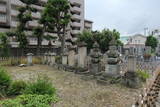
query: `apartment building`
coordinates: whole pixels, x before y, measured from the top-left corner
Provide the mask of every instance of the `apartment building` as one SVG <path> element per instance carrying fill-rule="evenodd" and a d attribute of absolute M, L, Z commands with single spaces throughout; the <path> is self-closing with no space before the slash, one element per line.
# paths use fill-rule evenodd
<path fill-rule="evenodd" d="M 91 25 L 85 24 L 84 14 L 84 0 L 69 0 L 70 2 L 70 7 L 71 21 L 69 25 L 68 24 L 67 35 L 66 40 L 69 39 L 73 42 L 75 42 L 77 39 L 77 35 L 83 31 L 85 27 L 85 25 L 87 26 L 88 25 L 87 29 L 92 29 L 88 27 L 92 26 Z M 13 29 L 17 27 L 18 23 L 17 16 L 19 12 L 18 12 L 17 8 L 26 5 L 21 2 L 22 1 L 16 0 L 0 0 L 0 32 L 5 32 L 11 29 Z M 27 32 L 29 44 L 30 46 L 34 46 L 37 44 L 37 40 L 36 37 L 32 36 L 32 28 L 38 26 L 38 20 L 41 16 L 41 12 L 42 12 L 44 8 L 44 4 L 46 4 L 48 0 L 39 0 L 39 3 L 35 5 L 32 6 L 38 10 L 36 13 L 32 13 L 32 15 L 33 21 L 28 22 L 27 25 L 31 30 Z M 18 45 L 19 44 L 15 42 L 14 38 L 10 38 L 12 39 L 11 41 L 12 47 L 17 47 Z M 56 46 L 60 46 L 60 42 L 58 41 L 54 41 L 56 42 L 52 42 L 52 45 Z M 48 45 L 48 41 L 44 40 L 43 39 L 42 45 L 46 46 Z M 51 35 L 56 36 L 58 35 L 51 33 L 50 33 Z M 71 44 L 65 43 L 69 45 Z M 89 22 L 88 20 L 87 22 Z"/>
<path fill-rule="evenodd" d="M 92 28 L 93 24 L 92 26 L 93 22 L 89 20 L 86 20 L 85 18 L 84 25 L 84 29 L 87 30 L 91 31 L 92 29 Z"/>

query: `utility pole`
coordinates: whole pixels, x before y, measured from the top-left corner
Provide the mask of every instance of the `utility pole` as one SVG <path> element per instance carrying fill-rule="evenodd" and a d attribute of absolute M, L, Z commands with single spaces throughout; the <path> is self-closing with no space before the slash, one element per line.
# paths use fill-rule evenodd
<path fill-rule="evenodd" d="M 144 29 L 144 35 L 147 36 L 148 27 L 147 27 L 145 28 Z"/>

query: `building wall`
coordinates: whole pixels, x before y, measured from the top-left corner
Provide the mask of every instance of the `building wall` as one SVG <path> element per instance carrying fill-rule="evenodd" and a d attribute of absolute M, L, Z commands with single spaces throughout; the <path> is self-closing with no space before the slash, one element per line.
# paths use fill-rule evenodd
<path fill-rule="evenodd" d="M 16 28 L 19 22 L 18 22 L 17 18 L 18 12 L 17 8 L 26 5 L 24 4 L 18 0 L 0 0 L 0 30 L 1 32 L 5 32 L 11 29 L 12 29 Z M 84 11 L 85 13 L 84 6 L 84 0 L 69 0 L 71 8 L 70 6 L 71 19 L 72 19 L 67 29 L 68 29 L 67 35 L 68 35 L 66 39 L 70 38 L 72 42 L 75 42 L 77 39 L 77 35 L 83 31 L 84 29 Z M 45 3 L 47 3 L 48 0 L 39 0 L 39 5 L 34 5 L 32 6 L 39 10 L 38 11 L 37 13 L 32 13 L 32 15 L 33 21 L 28 22 L 27 26 L 30 28 L 34 28 L 34 27 L 38 26 L 38 24 L 37 20 L 41 17 L 40 14 L 43 11 L 44 7 L 43 7 Z M 30 45 L 36 45 L 36 41 L 35 37 L 33 37 L 31 32 L 29 31 L 27 31 L 28 35 L 28 38 Z M 57 42 L 52 44 L 54 45 L 59 45 L 60 43 L 56 41 Z M 43 43 L 43 44 L 47 44 L 49 42 L 44 40 Z M 57 36 L 56 34 L 52 34 L 53 36 Z"/>
<path fill-rule="evenodd" d="M 93 23 L 94 22 L 87 20 L 85 20 L 84 23 L 84 29 L 92 31 L 90 30 L 92 30 L 92 26 L 94 25 L 92 25 Z"/>
<path fill-rule="evenodd" d="M 145 45 L 146 39 L 148 37 L 142 36 L 144 35 L 136 34 L 138 35 L 131 36 L 129 39 L 128 44 L 136 44 Z"/>

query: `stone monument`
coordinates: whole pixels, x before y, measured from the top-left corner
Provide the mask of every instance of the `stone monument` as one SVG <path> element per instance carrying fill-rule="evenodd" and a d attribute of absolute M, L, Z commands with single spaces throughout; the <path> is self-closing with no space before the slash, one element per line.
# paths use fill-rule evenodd
<path fill-rule="evenodd" d="M 83 68 L 87 67 L 86 66 L 85 62 L 87 55 L 87 50 L 86 43 L 82 42 L 78 44 L 78 67 Z"/>
<path fill-rule="evenodd" d="M 50 64 L 52 67 L 55 63 L 55 58 L 56 54 L 54 53 L 50 53 L 51 58 L 51 62 Z"/>
<path fill-rule="evenodd" d="M 101 72 L 101 67 L 100 63 L 101 59 L 100 60 L 101 54 L 99 51 L 99 46 L 97 42 L 95 42 L 93 46 L 93 50 L 92 50 L 90 55 L 91 59 L 91 63 L 89 69 L 91 74 L 94 75 L 99 74 L 97 73 Z"/>
<path fill-rule="evenodd" d="M 113 77 L 116 77 L 120 75 L 120 69 L 119 65 L 120 59 L 120 55 L 117 49 L 115 38 L 114 37 L 110 43 L 109 49 L 110 50 L 106 53 L 108 57 L 107 60 L 108 60 L 107 63 L 105 71 L 106 75 Z"/>
<path fill-rule="evenodd" d="M 32 60 L 33 54 L 32 53 L 28 53 L 27 56 L 27 60 L 28 66 L 32 66 L 33 64 Z"/>
<path fill-rule="evenodd" d="M 72 67 L 75 66 L 75 48 L 71 47 L 70 49 L 69 47 L 68 60 L 68 65 Z"/>
<path fill-rule="evenodd" d="M 115 38 L 113 37 L 110 43 L 109 49 L 106 54 L 107 56 L 107 64 L 105 66 L 105 71 L 99 79 L 98 77 L 98 81 L 102 83 L 115 83 L 119 82 L 120 78 L 121 78 L 120 71 L 120 64 L 119 66 L 120 59 L 120 55 L 117 49 L 116 42 Z"/>
<path fill-rule="evenodd" d="M 135 57 L 133 48 L 130 48 L 128 58 L 127 71 L 124 75 L 123 79 L 123 83 L 127 86 L 131 88 L 138 88 L 140 86 L 140 82 L 138 76 L 136 72 L 136 55 Z"/>

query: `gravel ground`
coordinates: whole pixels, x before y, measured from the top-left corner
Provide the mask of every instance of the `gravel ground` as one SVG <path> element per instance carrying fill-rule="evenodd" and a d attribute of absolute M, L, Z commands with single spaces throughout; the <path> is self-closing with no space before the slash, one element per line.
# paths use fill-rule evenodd
<path fill-rule="evenodd" d="M 36 79 L 38 75 L 46 75 L 50 78 L 57 90 L 57 92 L 61 100 L 56 104 L 55 103 L 55 107 L 131 107 L 131 106 L 135 101 L 134 99 L 137 97 L 139 90 L 134 89 L 130 89 L 119 85 L 103 85 L 99 84 L 94 80 L 89 80 L 87 81 L 83 80 L 81 75 L 75 74 L 71 72 L 60 71 L 51 67 L 43 65 L 35 65 L 31 67 L 21 67 L 23 68 L 17 67 L 6 67 L 6 68 L 15 80 L 23 80 L 32 81 Z"/>

